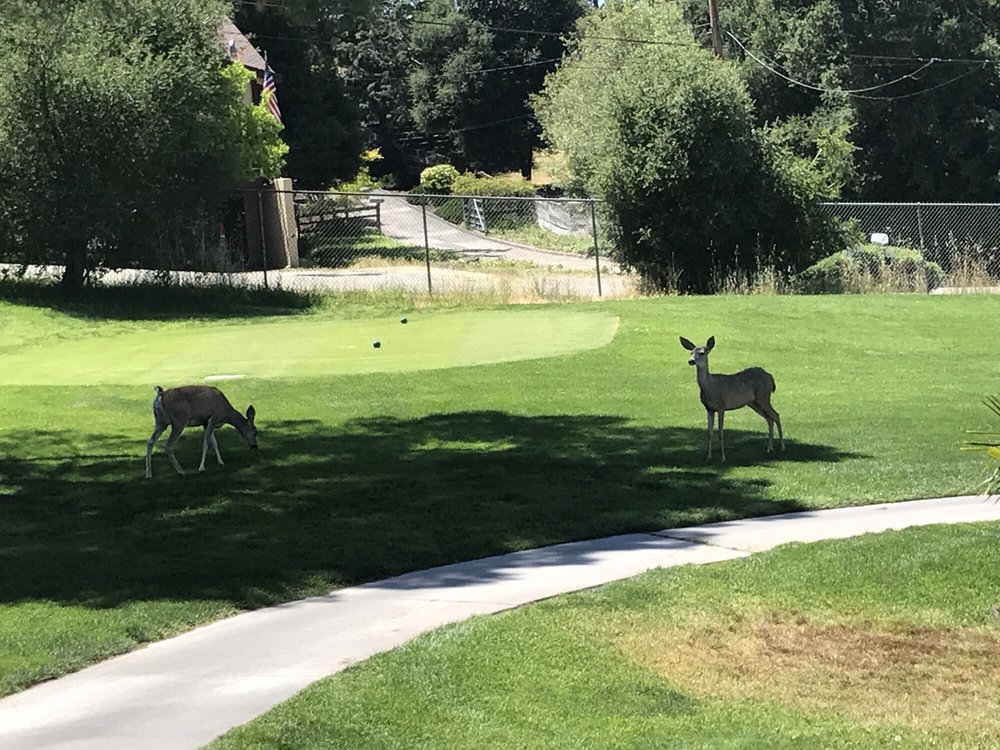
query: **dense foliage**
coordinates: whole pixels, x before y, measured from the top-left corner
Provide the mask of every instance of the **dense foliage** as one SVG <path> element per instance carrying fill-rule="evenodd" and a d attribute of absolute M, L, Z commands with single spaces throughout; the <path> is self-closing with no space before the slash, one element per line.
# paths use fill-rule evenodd
<path fill-rule="evenodd" d="M 350 97 L 338 64 L 338 53 L 342 36 L 357 23 L 356 17 L 367 9 L 367 2 L 340 2 L 308 3 L 236 3 L 234 17 L 239 28 L 251 37 L 258 48 L 267 52 L 269 63 L 276 73 L 278 93 L 284 128 L 282 135 L 289 146 L 287 172 L 295 181 L 297 187 L 305 189 L 322 189 L 339 179 L 349 179 L 358 168 L 363 136 L 357 102 Z"/>
<path fill-rule="evenodd" d="M 217 33 L 225 8 L 220 3 L 185 0 L 167 4 L 146 0 L 84 0 L 40 4 L 26 0 L 7 2 L 0 37 L 0 234 L 4 256 L 28 261 L 66 263 L 64 282 L 77 287 L 95 265 L 123 266 L 165 250 L 188 250 L 222 192 L 256 176 L 278 175 L 285 149 L 278 136 L 279 125 L 262 106 L 248 107 L 241 103 L 247 74 L 236 66 L 224 69 Z"/>
<path fill-rule="evenodd" d="M 929 291 L 941 285 L 945 274 L 939 265 L 925 260 L 919 251 L 909 248 L 866 244 L 855 248 L 838 252 L 824 258 L 798 274 L 795 286 L 798 291 L 811 294 L 824 293 L 858 293 L 870 291 Z"/>
<path fill-rule="evenodd" d="M 550 142 L 569 155 L 573 168 L 592 195 L 603 198 L 620 263 L 639 272 L 651 288 L 709 292 L 719 277 L 752 266 L 760 253 L 785 272 L 805 267 L 814 259 L 842 247 L 843 234 L 817 203 L 838 193 L 837 171 L 793 150 L 784 130 L 754 128 L 754 105 L 735 66 L 712 62 L 708 52 L 697 45 L 677 8 L 648 0 L 606 6 L 580 23 L 581 34 L 560 70 L 549 78 L 536 106 Z M 846 152 L 842 129 L 830 128 L 823 136 Z M 660 44 L 637 46 L 617 39 L 656 38 Z"/>
<path fill-rule="evenodd" d="M 991 0 L 944 4 L 935 0 L 818 0 L 806 4 L 798 0 L 730 0 L 719 5 L 728 57 L 742 61 L 741 71 L 758 106 L 758 123 L 835 115 L 854 124 L 850 140 L 858 148 L 858 179 L 848 185 L 847 195 L 868 200 L 905 201 L 1000 201 L 1000 151 L 994 146 L 1000 127 L 1000 5 Z M 706 4 L 697 0 L 686 0 L 688 21 L 696 25 L 707 21 Z"/>

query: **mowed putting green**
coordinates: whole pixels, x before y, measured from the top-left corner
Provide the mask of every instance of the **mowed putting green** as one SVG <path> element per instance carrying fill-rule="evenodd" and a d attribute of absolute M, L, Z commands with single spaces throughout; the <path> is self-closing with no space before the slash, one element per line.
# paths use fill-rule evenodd
<path fill-rule="evenodd" d="M 207 382 L 244 378 L 278 378 L 410 371 L 479 365 L 563 355 L 604 346 L 613 340 L 620 320 L 611 314 L 550 308 L 423 314 L 409 315 L 404 325 L 399 317 L 361 320 L 296 317 L 191 324 L 171 322 L 100 335 L 89 335 L 9 348 L 0 355 L 0 385 L 76 385 Z"/>

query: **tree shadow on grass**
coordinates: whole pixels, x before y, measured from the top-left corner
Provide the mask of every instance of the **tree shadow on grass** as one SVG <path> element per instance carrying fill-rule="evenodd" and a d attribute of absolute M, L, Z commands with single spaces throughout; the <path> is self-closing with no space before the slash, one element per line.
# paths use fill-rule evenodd
<path fill-rule="evenodd" d="M 284 289 L 263 289 L 244 285 L 206 281 L 203 285 L 167 283 L 140 282 L 109 286 L 89 286 L 74 290 L 68 290 L 55 283 L 29 280 L 0 279 L 0 300 L 18 304 L 55 310 L 72 316 L 89 319 L 133 320 L 164 320 L 202 318 L 241 318 L 303 313 L 322 304 L 319 295 Z"/>
<path fill-rule="evenodd" d="M 77 432 L 5 434 L 0 453 L 0 602 L 45 600 L 102 607 L 149 599 L 213 599 L 244 607 L 261 606 L 428 567 L 575 540 L 804 509 L 799 503 L 769 499 L 767 479 L 742 480 L 729 475 L 732 466 L 791 462 L 833 462 L 859 457 L 827 446 L 795 443 L 785 453 L 767 455 L 760 433 L 728 432 L 729 465 L 705 463 L 701 429 L 643 427 L 615 416 L 519 416 L 498 412 L 447 413 L 408 420 L 387 417 L 357 420 L 337 428 L 318 421 L 286 421 L 261 425 L 261 451 L 249 452 L 231 430 L 219 434 L 226 466 L 210 461 L 204 473 L 195 472 L 200 455 L 201 431 L 186 435 L 177 448 L 180 460 L 192 473 L 176 476 L 160 448 L 154 455 L 154 480 L 143 480 L 143 440 L 134 436 L 82 436 Z"/>

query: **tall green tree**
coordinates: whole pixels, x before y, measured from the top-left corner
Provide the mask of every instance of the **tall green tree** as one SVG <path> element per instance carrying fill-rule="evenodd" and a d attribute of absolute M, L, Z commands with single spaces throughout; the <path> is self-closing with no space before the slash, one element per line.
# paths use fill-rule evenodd
<path fill-rule="evenodd" d="M 374 5 L 366 23 L 361 25 L 348 42 L 341 47 L 341 57 L 348 86 L 359 108 L 369 147 L 378 148 L 382 158 L 371 169 L 374 177 L 392 174 L 400 186 L 407 187 L 417 183 L 420 172 L 425 166 L 413 144 L 418 142 L 425 146 L 429 137 L 418 131 L 412 116 L 409 77 L 414 69 L 416 57 L 413 47 L 414 19 L 419 4 L 410 0 L 385 0 Z"/>
<path fill-rule="evenodd" d="M 519 170 L 530 178 L 533 149 L 539 145 L 540 131 L 528 99 L 540 90 L 546 74 L 554 71 L 565 50 L 564 36 L 587 11 L 590 4 L 581 0 L 550 0 L 544 4 L 527 0 L 430 0 L 421 6 L 414 32 L 414 49 L 419 66 L 410 77 L 414 122 L 427 133 L 443 132 L 449 135 L 453 152 L 459 164 L 489 171 Z"/>
<path fill-rule="evenodd" d="M 5 253 L 30 260 L 65 262 L 64 284 L 78 287 L 95 264 L 125 265 L 147 256 L 151 247 L 169 240 L 164 234 L 184 235 L 192 218 L 205 211 L 211 197 L 256 176 L 272 177 L 280 171 L 285 149 L 279 138 L 279 126 L 262 107 L 248 109 L 241 101 L 246 78 L 238 67 L 224 68 L 218 30 L 226 5 L 198 0 L 53 0 L 44 4 L 27 0 L 9 0 L 4 7 L 4 23 L 0 28 L 0 239 Z"/>
<path fill-rule="evenodd" d="M 832 111 L 853 123 L 851 140 L 857 148 L 858 181 L 848 185 L 847 196 L 875 200 L 1000 200 L 1000 151 L 995 146 L 1000 130 L 1000 6 L 993 0 L 945 3 L 932 0 L 822 0 L 729 0 L 720 4 L 728 57 L 744 62 L 741 69 L 757 107 L 760 122 L 829 116 Z M 688 21 L 705 23 L 705 3 L 686 0 Z"/>
<path fill-rule="evenodd" d="M 297 187 L 312 189 L 327 188 L 334 180 L 351 178 L 357 170 L 364 139 L 358 103 L 350 94 L 342 73 L 342 58 L 354 35 L 364 32 L 366 16 L 371 5 L 370 0 L 296 0 L 254 3 L 235 2 L 235 22 L 267 56 L 278 77 L 277 87 L 285 130 L 282 134 L 289 146 L 286 174 L 294 180 Z"/>
<path fill-rule="evenodd" d="M 650 287 L 695 292 L 712 291 L 715 279 L 753 267 L 760 254 L 786 272 L 803 267 L 819 255 L 839 248 L 841 233 L 817 203 L 838 192 L 837 174 L 796 153 L 786 145 L 786 132 L 755 127 L 753 103 L 735 65 L 715 60 L 694 39 L 677 6 L 653 0 L 609 4 L 580 22 L 579 35 L 562 67 L 548 79 L 535 107 L 550 142 L 569 156 L 573 169 L 591 195 L 603 199 L 618 261 L 639 272 Z M 826 135 L 831 144 L 842 147 L 843 133 L 831 130 Z M 634 39 L 655 40 L 653 44 L 635 44 Z"/>

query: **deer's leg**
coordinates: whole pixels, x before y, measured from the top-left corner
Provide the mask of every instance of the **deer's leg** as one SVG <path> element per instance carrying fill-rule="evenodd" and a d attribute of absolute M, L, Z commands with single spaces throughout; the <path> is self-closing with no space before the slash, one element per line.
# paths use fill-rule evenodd
<path fill-rule="evenodd" d="M 779 440 L 780 450 L 783 451 L 785 450 L 785 446 L 783 438 L 783 433 L 779 414 L 771 406 L 772 417 L 773 421 L 777 424 L 779 435 Z"/>
<path fill-rule="evenodd" d="M 204 471 L 207 452 L 209 444 L 214 438 L 213 432 L 214 428 L 212 419 L 210 418 L 205 425 L 203 436 L 203 447 L 201 461 L 198 471 Z"/>
<path fill-rule="evenodd" d="M 725 411 L 723 410 L 718 413 L 718 427 L 720 442 L 721 461 L 724 463 L 726 461 L 724 441 L 724 417 Z"/>
<path fill-rule="evenodd" d="M 146 460 L 146 469 L 145 478 L 152 478 L 151 458 L 154 446 L 168 425 L 156 423 L 153 433 L 147 441 Z"/>
<path fill-rule="evenodd" d="M 769 420 L 777 425 L 778 429 L 780 450 L 784 451 L 785 447 L 781 422 L 780 420 L 780 416 L 770 403 L 768 401 L 764 407 L 766 411 L 766 416 Z"/>
<path fill-rule="evenodd" d="M 185 429 L 185 425 L 175 422 L 171 424 L 171 431 L 166 444 L 166 450 L 169 458 L 176 471 L 181 474 L 185 473 L 174 455 L 174 446 Z"/>
<path fill-rule="evenodd" d="M 773 448 L 773 421 L 770 415 L 756 402 L 752 402 L 747 405 L 763 418 L 764 418 L 768 426 L 768 437 L 767 452 L 772 452 Z"/>
<path fill-rule="evenodd" d="M 224 465 L 219 449 L 214 428 L 209 439 L 214 451 L 219 465 Z"/>
<path fill-rule="evenodd" d="M 712 456 L 712 441 L 715 417 L 715 413 L 711 411 L 707 411 L 708 444 L 707 449 L 707 460 L 711 460 Z"/>

